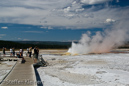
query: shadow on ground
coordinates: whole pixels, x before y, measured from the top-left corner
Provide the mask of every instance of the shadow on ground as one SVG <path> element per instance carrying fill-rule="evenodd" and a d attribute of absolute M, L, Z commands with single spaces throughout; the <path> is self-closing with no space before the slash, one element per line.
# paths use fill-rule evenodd
<path fill-rule="evenodd" d="M 37 86 L 43 86 L 43 83 L 37 70 L 39 68 L 37 67 L 33 68 L 35 69 L 35 73 L 37 82 Z"/>

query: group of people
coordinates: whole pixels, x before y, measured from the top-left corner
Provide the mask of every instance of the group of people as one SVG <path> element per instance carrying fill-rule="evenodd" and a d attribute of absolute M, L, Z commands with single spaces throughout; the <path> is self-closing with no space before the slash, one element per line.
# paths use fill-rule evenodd
<path fill-rule="evenodd" d="M 18 54 L 17 52 L 17 58 L 22 58 L 22 59 L 21 63 L 25 63 L 26 60 L 25 60 L 23 56 L 23 51 L 25 50 L 21 49 L 20 49 Z"/>
<path fill-rule="evenodd" d="M 15 48 L 10 48 L 10 56 L 15 56 Z"/>
<path fill-rule="evenodd" d="M 37 46 L 36 47 L 35 46 L 33 50 L 32 47 L 27 48 L 29 58 L 30 56 L 30 59 L 33 54 L 34 62 L 35 63 L 38 61 L 39 49 Z"/>
<path fill-rule="evenodd" d="M 15 56 L 15 48 L 10 48 L 10 56 Z M 5 56 L 6 55 L 5 50 L 6 52 L 6 48 L 4 46 L 2 50 L 3 52 L 3 56 Z"/>
<path fill-rule="evenodd" d="M 38 61 L 39 49 L 37 46 L 35 48 L 34 46 L 34 50 L 32 47 L 27 48 L 28 56 L 31 58 L 33 54 L 34 63 L 36 63 Z M 25 61 L 24 57 L 23 56 L 23 51 L 25 50 L 22 49 L 21 48 L 17 54 L 16 52 L 17 58 L 21 58 Z M 10 48 L 10 56 L 15 56 L 15 48 Z M 2 50 L 3 52 L 3 56 L 5 56 L 6 55 L 5 50 L 6 52 L 6 48 L 4 46 Z"/>

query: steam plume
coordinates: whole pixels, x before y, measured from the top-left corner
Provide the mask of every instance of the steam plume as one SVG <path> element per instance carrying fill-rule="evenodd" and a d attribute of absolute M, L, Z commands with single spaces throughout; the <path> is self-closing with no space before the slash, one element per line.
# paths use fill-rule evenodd
<path fill-rule="evenodd" d="M 86 32 L 88 33 L 83 34 L 79 42 L 80 43 L 75 44 L 77 43 L 72 42 L 72 46 L 71 47 L 68 51 L 69 53 L 74 54 L 80 54 L 95 53 L 100 53 L 109 52 L 112 48 L 117 47 L 121 45 L 126 41 L 127 41 L 128 37 L 128 33 L 129 29 L 128 31 L 129 28 L 128 27 L 129 21 L 125 20 L 124 20 L 120 22 L 116 22 L 111 28 L 112 29 L 106 29 L 105 31 L 101 32 L 96 32 L 96 34 L 92 36 L 91 37 L 91 32 Z"/>

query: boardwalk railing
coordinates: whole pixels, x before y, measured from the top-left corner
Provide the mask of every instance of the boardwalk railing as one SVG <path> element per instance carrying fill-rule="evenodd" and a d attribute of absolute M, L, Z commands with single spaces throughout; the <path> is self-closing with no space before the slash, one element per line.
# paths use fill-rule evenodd
<path fill-rule="evenodd" d="M 14 56 L 13 54 L 12 56 L 11 52 L 6 52 L 5 55 L 2 53 L 0 53 L 0 60 L 2 60 L 7 61 L 5 60 L 13 61 L 11 60 L 16 61 L 19 59 L 15 57 L 17 57 L 17 53 L 21 53 L 18 51 L 16 51 Z M 23 52 L 23 56 L 27 56 L 27 52 Z"/>
<path fill-rule="evenodd" d="M 0 55 L 0 57 L 4 57 L 2 56 L 6 57 L 6 56 L 9 57 L 7 56 L 12 56 L 14 55 L 10 53 L 12 52 L 6 51 L 5 55 L 1 52 Z M 28 53 L 26 51 L 22 53 L 25 55 L 23 56 L 27 56 Z M 21 52 L 18 51 L 15 51 L 15 55 L 14 56 L 18 55 L 16 54 Z"/>

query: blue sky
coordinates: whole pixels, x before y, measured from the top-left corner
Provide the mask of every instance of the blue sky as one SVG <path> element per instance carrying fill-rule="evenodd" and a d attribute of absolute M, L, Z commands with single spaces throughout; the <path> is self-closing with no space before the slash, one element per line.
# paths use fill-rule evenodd
<path fill-rule="evenodd" d="M 0 40 L 9 40 L 14 41 L 12 40 L 23 41 L 69 41 L 78 40 L 82 37 L 80 36 L 88 31 L 89 31 L 94 35 L 96 31 L 103 31 L 106 29 L 110 29 L 115 27 L 128 30 L 129 18 L 129 0 L 1 0 L 0 5 Z"/>

